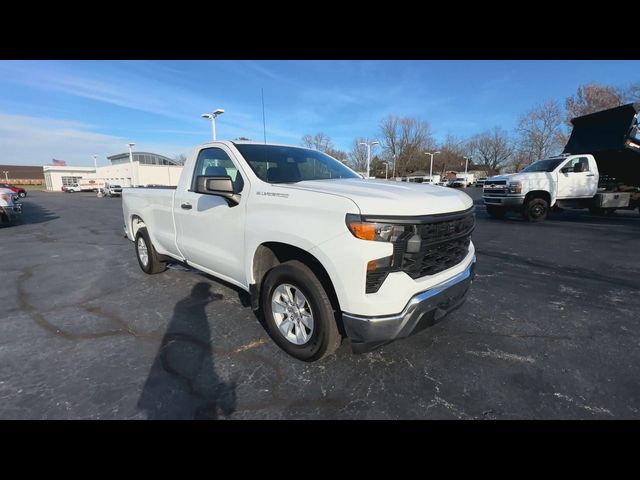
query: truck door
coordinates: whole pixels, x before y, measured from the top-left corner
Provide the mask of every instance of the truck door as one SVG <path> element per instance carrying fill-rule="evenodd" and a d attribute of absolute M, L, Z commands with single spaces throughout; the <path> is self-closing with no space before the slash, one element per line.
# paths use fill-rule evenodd
<path fill-rule="evenodd" d="M 200 175 L 217 176 L 230 175 L 239 192 L 247 189 L 236 163 L 232 159 L 232 154 L 223 146 L 201 149 L 198 155 L 191 183 L 184 189 L 176 191 L 174 203 L 178 247 L 189 263 L 210 271 L 224 279 L 246 286 L 246 276 L 244 270 L 244 226 L 247 195 L 242 195 L 239 205 L 230 206 L 226 199 L 219 196 L 195 193 L 195 178 Z"/>
<path fill-rule="evenodd" d="M 598 178 L 597 169 L 590 162 L 588 157 L 573 157 L 563 164 L 558 171 L 558 177 L 557 198 L 584 198 L 593 197 L 597 192 Z"/>

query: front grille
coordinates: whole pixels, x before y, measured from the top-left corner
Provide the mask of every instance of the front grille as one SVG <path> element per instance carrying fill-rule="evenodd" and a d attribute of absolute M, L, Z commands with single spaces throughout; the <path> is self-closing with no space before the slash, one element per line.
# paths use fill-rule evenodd
<path fill-rule="evenodd" d="M 486 194 L 488 193 L 493 194 L 503 194 L 507 193 L 507 192 L 506 188 L 484 188 L 483 193 Z"/>
<path fill-rule="evenodd" d="M 378 291 L 390 271 L 403 271 L 414 279 L 436 274 L 460 263 L 468 253 L 471 234 L 475 225 L 475 214 L 471 211 L 442 217 L 432 217 L 428 221 L 412 225 L 413 228 L 403 234 L 394 245 L 393 258 L 390 267 L 367 273 L 366 286 L 366 293 L 374 293 Z M 408 251 L 409 240 L 417 234 L 420 241 L 418 251 Z"/>

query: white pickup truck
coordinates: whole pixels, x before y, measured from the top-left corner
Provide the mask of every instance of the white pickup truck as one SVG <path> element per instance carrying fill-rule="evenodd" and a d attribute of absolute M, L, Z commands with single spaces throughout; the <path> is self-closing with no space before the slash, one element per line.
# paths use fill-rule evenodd
<path fill-rule="evenodd" d="M 262 311 L 269 335 L 284 351 L 301 360 L 314 361 L 334 351 L 345 336 L 350 338 L 354 353 L 364 352 L 432 325 L 463 302 L 474 275 L 475 250 L 470 238 L 476 221 L 470 196 L 447 188 L 386 181 L 366 180 L 340 162 L 319 151 L 291 146 L 242 142 L 218 141 L 197 147 L 184 166 L 177 188 L 123 188 L 124 231 L 134 243 L 141 270 L 150 274 L 162 272 L 167 261 L 180 261 L 249 292 L 253 309 Z"/>
<path fill-rule="evenodd" d="M 640 209 L 640 129 L 638 125 L 640 102 L 611 109 L 572 119 L 573 130 L 562 155 L 537 161 L 518 173 L 491 177 L 484 182 L 483 199 L 489 215 L 495 218 L 502 218 L 510 211 L 520 212 L 526 220 L 534 222 L 544 221 L 551 208 L 587 208 L 593 213 L 611 213 L 618 209 Z"/>

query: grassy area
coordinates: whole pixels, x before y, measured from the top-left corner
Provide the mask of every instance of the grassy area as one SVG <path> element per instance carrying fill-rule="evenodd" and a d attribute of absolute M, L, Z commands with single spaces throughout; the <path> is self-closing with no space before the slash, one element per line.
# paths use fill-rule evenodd
<path fill-rule="evenodd" d="M 26 184 L 28 185 L 16 185 L 28 191 L 35 190 L 46 190 L 46 186 L 44 185 L 32 185 Z"/>

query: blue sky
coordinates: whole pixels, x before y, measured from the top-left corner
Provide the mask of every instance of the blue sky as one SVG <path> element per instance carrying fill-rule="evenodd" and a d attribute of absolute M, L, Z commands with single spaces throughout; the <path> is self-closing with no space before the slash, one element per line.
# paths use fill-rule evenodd
<path fill-rule="evenodd" d="M 388 114 L 409 115 L 429 122 L 437 140 L 443 140 L 447 133 L 467 137 L 498 125 L 510 130 L 515 126 L 518 116 L 537 103 L 553 98 L 562 102 L 582 84 L 592 81 L 621 86 L 640 80 L 640 61 L 0 61 L 0 163 L 41 165 L 56 157 L 74 165 L 89 165 L 93 154 L 99 155 L 99 164 L 107 164 L 106 156 L 124 152 L 129 141 L 136 142 L 136 149 L 169 155 L 187 153 L 196 145 L 210 140 L 210 123 L 199 116 L 204 112 L 223 107 L 227 112 L 217 120 L 218 139 L 233 139 L 240 136 L 262 141 L 262 117 L 260 89 L 264 87 L 268 141 L 298 144 L 303 134 L 321 131 L 329 135 L 338 148 L 348 150 L 355 137 L 377 137 L 379 122 Z"/>

